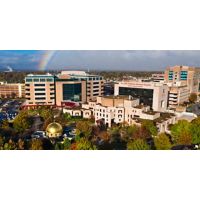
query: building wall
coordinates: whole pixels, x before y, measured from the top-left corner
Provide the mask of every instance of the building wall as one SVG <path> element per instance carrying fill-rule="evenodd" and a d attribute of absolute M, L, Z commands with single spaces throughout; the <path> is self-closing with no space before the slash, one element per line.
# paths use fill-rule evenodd
<path fill-rule="evenodd" d="M 85 80 L 86 82 L 87 101 L 94 100 L 96 100 L 97 96 L 101 96 L 104 95 L 104 87 L 105 79 L 104 81 L 103 77 L 96 75 L 92 75 L 85 73 L 87 72 L 81 71 L 63 71 L 62 70 L 61 75 L 67 75 L 71 77 L 69 78 L 74 78 L 80 80 Z"/>
<path fill-rule="evenodd" d="M 63 95 L 63 85 L 71 84 L 75 85 L 76 84 L 81 84 L 81 99 L 80 101 L 84 103 L 85 101 L 86 103 L 86 82 L 84 81 L 56 81 L 55 84 L 56 96 L 55 100 L 56 98 L 56 104 L 57 106 L 61 106 L 61 103 L 65 101 L 66 101 L 68 100 L 64 100 Z M 69 100 L 70 102 L 70 99 Z"/>
<path fill-rule="evenodd" d="M 198 92 L 198 88 L 200 75 L 200 71 L 198 68 L 186 66 L 175 66 L 173 67 L 167 67 L 165 71 L 165 82 L 170 83 L 170 82 L 176 84 L 176 82 L 181 82 L 183 86 L 184 85 L 187 85 L 189 89 L 190 93 L 196 93 Z"/>
<path fill-rule="evenodd" d="M 54 105 L 55 103 L 55 93 L 54 80 L 54 76 L 50 75 L 30 75 L 25 78 L 25 90 L 26 104 L 31 106 L 32 105 Z"/>
<path fill-rule="evenodd" d="M 0 97 L 8 98 L 12 97 L 16 98 L 20 98 L 25 97 L 25 86 L 24 84 L 16 83 L 17 84 L 13 83 L 3 83 L 1 84 L 0 85 Z"/>
<path fill-rule="evenodd" d="M 190 93 L 190 91 L 188 87 L 187 86 L 183 86 L 177 87 L 179 86 L 174 86 L 169 88 L 169 99 L 168 104 L 169 102 L 169 107 L 175 107 L 188 101 Z"/>
<path fill-rule="evenodd" d="M 128 82 L 121 82 L 117 84 L 115 84 L 115 89 L 114 94 L 117 95 L 122 95 L 124 94 L 120 94 L 120 88 L 127 88 L 143 90 L 148 91 L 153 91 L 152 96 L 153 97 L 151 101 L 150 102 L 152 101 L 152 105 L 150 105 L 154 111 L 164 111 L 167 109 L 168 93 L 168 86 L 160 83 L 146 82 L 130 82 L 126 81 Z M 141 98 L 137 96 L 136 98 L 140 98 L 140 102 L 141 100 Z M 126 95 L 132 95 L 130 93 Z M 146 99 L 143 96 L 144 100 Z"/>

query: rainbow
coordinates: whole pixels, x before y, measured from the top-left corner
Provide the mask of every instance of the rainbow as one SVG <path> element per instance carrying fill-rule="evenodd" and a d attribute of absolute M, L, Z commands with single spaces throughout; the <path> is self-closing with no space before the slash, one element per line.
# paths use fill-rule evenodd
<path fill-rule="evenodd" d="M 40 61 L 38 69 L 42 71 L 44 71 L 45 70 L 47 65 L 48 65 L 49 62 L 55 54 L 56 52 L 56 50 L 46 50 L 43 56 L 42 57 L 41 61 Z"/>

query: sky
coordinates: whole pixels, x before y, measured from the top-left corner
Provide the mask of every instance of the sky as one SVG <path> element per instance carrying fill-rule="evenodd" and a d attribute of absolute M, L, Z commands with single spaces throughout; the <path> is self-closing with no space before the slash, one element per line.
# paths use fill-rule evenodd
<path fill-rule="evenodd" d="M 200 66 L 200 51 L 182 50 L 70 50 L 54 51 L 49 57 L 44 55 L 48 55 L 50 51 L 26 50 L 0 50 L 0 70 L 6 70 L 6 67 L 9 66 L 16 70 L 58 70 L 62 69 L 77 70 L 119 70 L 123 71 L 128 70 L 133 70 L 141 71 L 139 70 L 152 71 L 160 71 L 164 70 L 166 66 L 181 65 Z M 41 62 L 48 57 L 48 61 L 44 62 Z M 41 63 L 43 63 L 43 67 L 41 69 Z"/>

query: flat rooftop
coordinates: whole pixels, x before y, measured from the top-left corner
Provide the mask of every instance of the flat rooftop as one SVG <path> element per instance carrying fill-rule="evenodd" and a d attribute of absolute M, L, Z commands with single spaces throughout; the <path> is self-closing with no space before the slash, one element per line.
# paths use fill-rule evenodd
<path fill-rule="evenodd" d="M 108 96 L 102 96 L 103 98 L 112 99 L 118 99 L 131 100 L 135 100 L 138 98 L 135 98 L 129 95 L 121 95 L 113 96 L 115 95 L 110 95 Z"/>

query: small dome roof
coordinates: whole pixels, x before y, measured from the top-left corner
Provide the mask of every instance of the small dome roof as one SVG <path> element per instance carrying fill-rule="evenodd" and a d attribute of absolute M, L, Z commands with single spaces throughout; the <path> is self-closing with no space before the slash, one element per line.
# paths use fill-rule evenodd
<path fill-rule="evenodd" d="M 46 130 L 47 134 L 62 134 L 63 128 L 62 130 L 62 126 L 58 123 L 55 122 L 51 123 L 47 126 Z"/>

